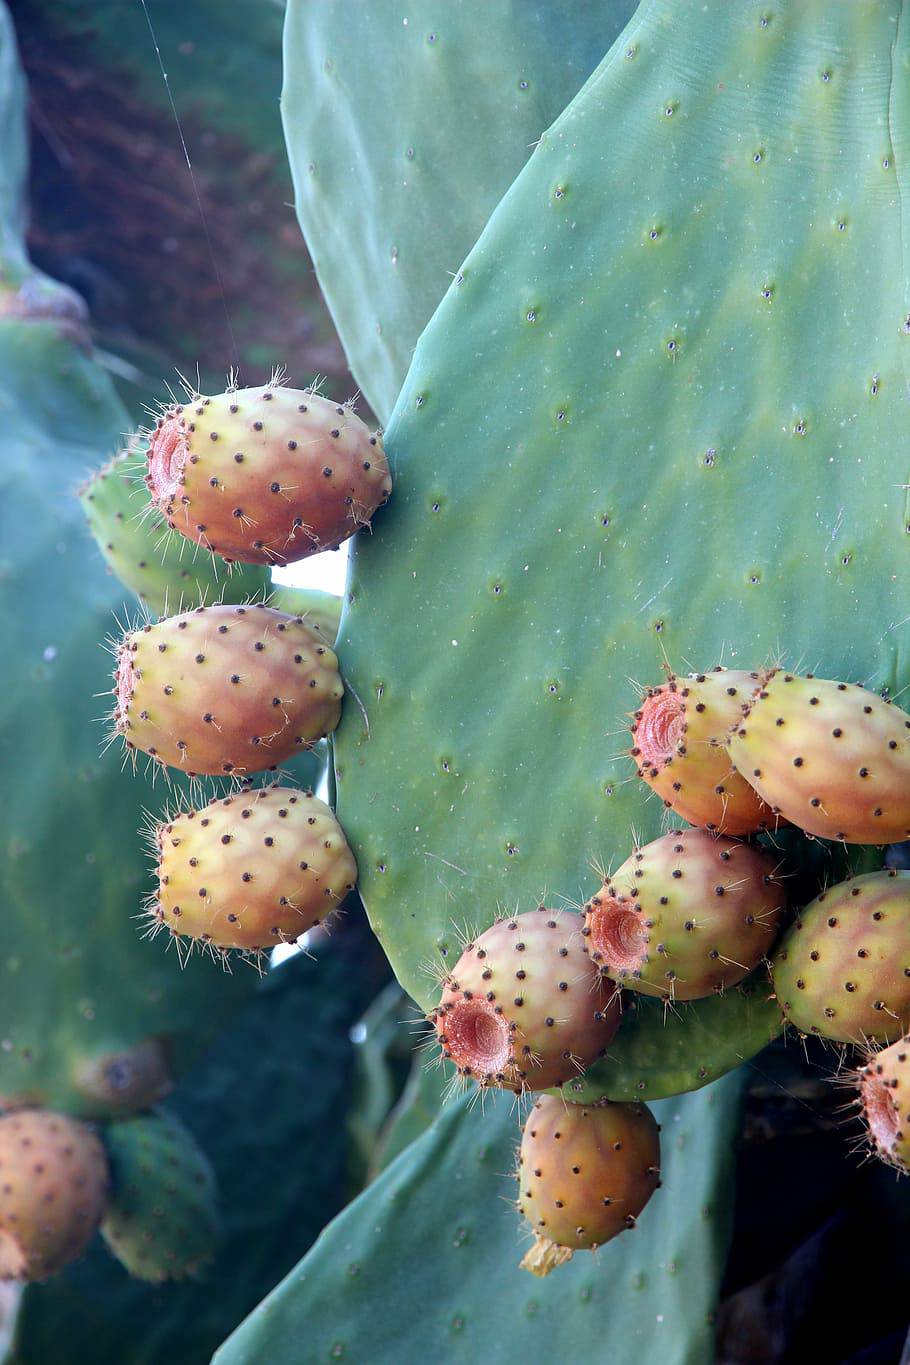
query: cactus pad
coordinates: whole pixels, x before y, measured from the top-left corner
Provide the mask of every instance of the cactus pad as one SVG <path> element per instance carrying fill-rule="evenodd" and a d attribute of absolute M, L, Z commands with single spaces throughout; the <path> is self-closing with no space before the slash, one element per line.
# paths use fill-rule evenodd
<path fill-rule="evenodd" d="M 174 1117 L 162 1111 L 111 1125 L 104 1135 L 111 1172 L 111 1193 L 100 1229 L 109 1249 L 133 1276 L 155 1283 L 193 1275 L 212 1258 L 218 1247 L 221 1226 L 213 1170 L 190 1132 Z"/>

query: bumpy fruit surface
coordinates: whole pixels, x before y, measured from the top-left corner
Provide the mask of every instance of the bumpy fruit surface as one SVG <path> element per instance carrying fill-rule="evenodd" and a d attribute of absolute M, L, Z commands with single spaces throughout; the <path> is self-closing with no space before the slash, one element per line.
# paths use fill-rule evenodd
<path fill-rule="evenodd" d="M 691 824 L 731 835 L 744 835 L 776 824 L 775 817 L 755 791 L 734 768 L 726 746 L 727 734 L 741 716 L 743 702 L 748 700 L 760 680 L 758 674 L 717 668 L 709 673 L 680 677 L 671 674 L 663 685 L 649 689 L 632 723 L 633 755 L 641 778 L 662 797 L 665 805 Z"/>
<path fill-rule="evenodd" d="M 636 1224 L 637 1218 L 659 1184 L 660 1166 L 659 1127 L 644 1104 L 607 1102 L 593 1107 L 567 1103 L 562 1097 L 540 1096 L 527 1118 L 519 1155 L 519 1208 L 534 1230 L 535 1243 L 522 1262 L 522 1267 L 542 1276 L 571 1257 L 575 1250 L 595 1248 Z"/>
<path fill-rule="evenodd" d="M 800 1031 L 859 1045 L 866 1041 L 891 1042 L 910 1028 L 910 872 L 890 870 L 854 877 L 827 890 L 807 906 L 782 939 L 772 962 L 772 975 L 778 1001 L 787 1019 Z"/>
<path fill-rule="evenodd" d="M 108 1164 L 102 1145 L 90 1128 L 75 1120 L 50 1110 L 26 1109 L 0 1117 L 0 1279 L 35 1281 L 51 1276 L 79 1257 L 101 1221 L 108 1188 Z"/>
<path fill-rule="evenodd" d="M 330 808 L 310 793 L 277 787 L 238 793 L 215 801 L 199 811 L 188 811 L 156 827 L 159 887 L 150 909 L 154 924 L 217 949 L 264 950 L 295 939 L 327 917 L 356 883 L 356 864 L 342 830 Z"/>
<path fill-rule="evenodd" d="M 170 406 L 159 420 L 150 440 L 146 481 L 151 497 L 170 528 L 226 559 L 279 566 L 337 546 L 368 522 L 391 492 L 391 478 L 381 442 L 351 410 L 316 394 L 272 384 L 262 388 L 235 390 Z"/>
<path fill-rule="evenodd" d="M 111 1171 L 111 1195 L 100 1229 L 109 1249 L 133 1276 L 154 1283 L 190 1276 L 213 1258 L 221 1232 L 216 1185 L 211 1166 L 190 1132 L 172 1116 L 159 1112 L 112 1125 L 105 1133 Z"/>
<path fill-rule="evenodd" d="M 743 979 L 769 952 L 777 930 L 784 900 L 781 884 L 775 879 L 777 856 L 755 846 L 700 830 L 673 831 L 634 852 L 607 880 L 585 909 L 585 939 L 588 953 L 600 969 L 619 984 L 648 995 L 687 1000 L 707 996 Z"/>
<path fill-rule="evenodd" d="M 248 606 L 208 606 L 151 624 L 127 634 L 119 647 L 115 684 L 115 728 L 130 749 L 140 749 L 157 761 L 196 775 L 244 774 L 272 768 L 331 732 L 339 721 L 343 691 L 336 656 L 323 639 L 297 618 L 261 605 Z"/>
<path fill-rule="evenodd" d="M 559 1085 L 577 1075 L 604 1053 L 619 1024 L 619 1006 L 613 986 L 603 981 L 584 952 L 580 918 L 576 914 L 542 908 L 497 922 L 468 945 L 445 982 L 440 1004 L 430 1015 L 445 1056 L 456 1063 L 459 1073 L 482 1084 L 521 1090 L 539 1090 Z"/>
<path fill-rule="evenodd" d="M 910 1034 L 872 1055 L 858 1073 L 859 1096 L 863 1117 L 871 1147 L 880 1158 L 905 1173 L 910 1172 Z"/>
<path fill-rule="evenodd" d="M 225 601 L 241 602 L 267 590 L 267 570 L 250 566 L 230 566 L 166 528 L 158 515 L 150 515 L 142 479 L 146 466 L 146 442 L 136 439 L 90 478 L 79 490 L 79 499 L 89 527 L 111 572 L 156 613 L 173 612 L 204 602 Z"/>
<path fill-rule="evenodd" d="M 801 829 L 820 837 L 870 844 L 901 841 L 910 837 L 910 718 L 902 710 L 858 685 L 794 675 L 779 669 L 765 675 L 727 742 L 733 763 L 771 808 Z"/>

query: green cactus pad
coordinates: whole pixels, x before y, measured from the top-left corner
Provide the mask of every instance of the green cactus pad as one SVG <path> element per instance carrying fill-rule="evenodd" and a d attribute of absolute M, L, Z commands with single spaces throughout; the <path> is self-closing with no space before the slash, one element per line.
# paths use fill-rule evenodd
<path fill-rule="evenodd" d="M 212 1365 L 299 1365 L 302 1341 L 312 1361 L 340 1359 L 379 1365 L 420 1365 L 429 1360 L 482 1360 L 485 1365 L 512 1365 L 519 1360 L 607 1359 L 614 1365 L 660 1360 L 663 1365 L 689 1365 L 712 1358 L 712 1323 L 729 1233 L 724 1195 L 733 1172 L 732 1136 L 739 1112 L 739 1080 L 731 1077 L 706 1091 L 656 1105 L 653 1112 L 662 1126 L 662 1186 L 630 1232 L 593 1255 L 582 1253 L 541 1282 L 517 1267 L 526 1243 L 516 1208 L 514 1170 L 520 1131 L 511 1097 L 488 1094 L 483 1116 L 464 1100 L 452 1106 L 328 1227 L 310 1253 L 218 1351 Z"/>
<path fill-rule="evenodd" d="M 663 1001 L 627 996 L 622 1025 L 605 1058 L 580 1077 L 562 1087 L 565 1098 L 574 1103 L 590 1103 L 602 1096 L 617 1101 L 658 1099 L 700 1089 L 749 1059 L 783 1032 L 782 1012 L 775 1002 L 766 972 L 762 969 L 740 986 L 719 995 L 668 1007 Z"/>
<path fill-rule="evenodd" d="M 548 4 L 473 3 L 469 0 L 423 0 L 418 10 L 405 18 L 394 8 L 351 0 L 289 0 L 285 33 L 285 81 L 282 108 L 299 216 L 321 285 L 355 376 L 380 420 L 387 421 L 420 333 L 498 201 L 520 169 L 543 131 L 575 94 L 633 12 L 635 0 L 556 0 Z"/>
<path fill-rule="evenodd" d="M 214 1256 L 222 1232 L 215 1179 L 211 1166 L 189 1130 L 164 1110 L 108 1126 L 104 1136 L 111 1169 L 112 1190 L 100 1229 L 110 1251 L 133 1276 L 155 1283 L 194 1275 Z"/>
<path fill-rule="evenodd" d="M 307 626 L 319 632 L 330 646 L 334 645 L 337 636 L 343 601 L 338 595 L 317 589 L 292 587 L 288 585 L 272 583 L 267 600 L 271 607 L 294 616 L 301 616 Z"/>
<path fill-rule="evenodd" d="M 142 481 L 146 467 L 144 452 L 146 443 L 137 441 L 112 459 L 79 489 L 79 498 L 90 529 L 105 560 L 116 578 L 158 615 L 173 613 L 204 603 L 219 602 L 243 603 L 262 596 L 267 592 L 268 571 L 260 567 L 237 564 L 231 566 L 167 528 L 154 514 L 149 515 L 147 491 Z"/>
<path fill-rule="evenodd" d="M 910 594 L 910 523 L 895 461 L 908 428 L 904 360 L 910 343 L 895 155 L 910 131 L 906 101 L 887 102 L 908 43 L 898 4 L 847 6 L 824 0 L 776 5 L 774 13 L 712 1 L 698 7 L 648 0 L 582 92 L 548 133 L 499 207 L 422 337 L 386 437 L 397 492 L 367 538 L 356 546 L 338 648 L 366 714 L 348 707 L 335 743 L 340 818 L 356 850 L 366 908 L 404 986 L 424 1006 L 434 998 L 426 964 L 458 958 L 457 928 L 483 929 L 502 907 L 530 909 L 542 891 L 583 902 L 598 886 L 590 862 L 616 863 L 660 829 L 661 812 L 624 755 L 626 718 L 666 657 L 674 667 L 759 666 L 778 653 L 809 656 L 822 673 L 900 690 L 910 679 L 906 603 Z"/>

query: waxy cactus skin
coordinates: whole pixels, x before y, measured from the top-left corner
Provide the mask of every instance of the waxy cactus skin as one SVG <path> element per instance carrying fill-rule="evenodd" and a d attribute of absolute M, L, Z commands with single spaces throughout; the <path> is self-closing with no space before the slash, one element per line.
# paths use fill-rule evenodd
<path fill-rule="evenodd" d="M 658 1125 L 646 1105 L 605 1103 L 593 1107 L 568 1103 L 560 1096 L 539 1096 L 526 1121 L 519 1156 L 519 1209 L 534 1229 L 535 1243 L 520 1264 L 541 1277 L 569 1259 L 576 1250 L 596 1248 L 625 1230 L 636 1227 L 637 1218 L 660 1183 L 660 1146 Z"/>
<path fill-rule="evenodd" d="M 331 732 L 339 721 L 343 691 L 335 654 L 302 620 L 262 605 L 241 607 L 223 605 L 204 607 L 145 626 L 126 635 L 118 650 L 115 686 L 115 729 L 130 749 L 140 749 L 157 761 L 193 774 L 240 775 L 272 768 Z"/>
<path fill-rule="evenodd" d="M 47 1109 L 26 1109 L 0 1117 L 0 1279 L 30 1281 L 46 1279 L 79 1257 L 99 1224 L 108 1192 L 109 1170 L 103 1147 L 94 1132 L 81 1122 Z"/>
<path fill-rule="evenodd" d="M 648 689 L 632 723 L 633 746 L 630 753 L 637 763 L 638 775 L 663 799 L 666 806 L 689 823 L 730 835 L 742 835 L 775 826 L 777 819 L 746 780 L 734 768 L 725 744 L 728 732 L 740 716 L 743 702 L 750 697 L 759 680 L 758 674 L 718 668 L 708 673 L 681 677 L 670 673 L 664 685 Z"/>
<path fill-rule="evenodd" d="M 594 963 L 616 982 L 644 994 L 679 1000 L 695 999 L 715 993 L 742 980 L 771 950 L 784 902 L 782 886 L 775 876 L 778 856 L 756 846 L 695 829 L 673 831 L 634 852 L 607 880 L 585 909 L 585 944 Z"/>
<path fill-rule="evenodd" d="M 779 1004 L 788 1021 L 800 1031 L 855 1045 L 873 1041 L 888 1043 L 910 1029 L 910 872 L 891 870 L 854 877 L 831 888 L 806 907 L 782 939 L 772 961 L 772 977 Z"/>
<path fill-rule="evenodd" d="M 170 528 L 227 560 L 282 566 L 338 545 L 368 523 L 376 510 L 391 494 L 391 478 L 381 442 L 350 409 L 311 392 L 286 388 L 276 382 L 259 389 L 230 390 L 214 397 L 195 396 L 166 410 L 150 437 L 146 482 L 152 500 Z"/>
<path fill-rule="evenodd" d="M 544 1090 L 577 1076 L 607 1048 L 619 1024 L 619 1006 L 613 986 L 602 981 L 583 951 L 580 919 L 575 913 L 539 909 L 497 922 L 465 947 L 461 957 L 446 978 L 440 1003 L 430 1015 L 445 1057 L 454 1062 L 460 1074 L 479 1083 L 520 1090 Z"/>
<path fill-rule="evenodd" d="M 810 834 L 851 843 L 879 844 L 910 839 L 910 718 L 901 709 L 858 685 L 792 674 L 778 668 L 763 677 L 728 739 L 729 752 L 736 767 L 774 811 Z"/>
<path fill-rule="evenodd" d="M 158 825 L 156 832 L 158 889 L 148 909 L 153 929 L 166 928 L 172 933 L 218 950 L 238 949 L 252 954 L 295 939 L 327 917 L 356 883 L 357 866 L 341 828 L 330 808 L 310 793 L 279 787 L 237 793 L 214 801 L 199 811 L 188 811 Z"/>

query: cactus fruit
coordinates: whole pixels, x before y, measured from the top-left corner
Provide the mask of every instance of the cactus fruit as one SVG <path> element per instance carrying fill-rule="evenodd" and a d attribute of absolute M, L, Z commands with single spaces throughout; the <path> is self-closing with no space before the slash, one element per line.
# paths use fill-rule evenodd
<path fill-rule="evenodd" d="M 26 1109 L 0 1117 L 0 1280 L 42 1280 L 79 1257 L 100 1222 L 108 1189 L 108 1163 L 101 1143 L 93 1131 L 80 1122 L 50 1110 Z"/>
<path fill-rule="evenodd" d="M 133 1276 L 154 1283 L 183 1278 L 192 1275 L 211 1259 L 217 1249 L 221 1231 L 215 1180 L 210 1164 L 190 1132 L 172 1116 L 161 1111 L 109 1126 L 105 1138 L 111 1173 L 111 1193 L 101 1225 L 101 1233 L 109 1249 Z"/>
<path fill-rule="evenodd" d="M 534 1230 L 534 1242 L 520 1266 L 542 1277 L 571 1258 L 574 1250 L 595 1248 L 635 1225 L 637 1218 L 660 1182 L 660 1146 L 658 1125 L 646 1105 L 606 1103 L 592 1107 L 567 1103 L 562 1097 L 538 1096 L 525 1124 L 519 1157 L 519 1208 Z"/>
<path fill-rule="evenodd" d="M 817 1034 L 836 1041 L 858 1044 L 868 1041 L 892 1042 L 910 1027 L 910 873 L 891 869 L 850 878 L 818 896 L 803 911 L 782 939 L 772 961 L 772 978 L 780 1007 L 789 1022 L 802 1032 Z"/>
<path fill-rule="evenodd" d="M 166 409 L 151 436 L 146 481 L 152 500 L 171 528 L 227 560 L 280 566 L 337 546 L 366 524 L 391 492 L 391 480 L 382 445 L 353 410 L 311 392 L 292 389 L 273 382 L 261 389 L 232 390 L 213 397 L 196 396 Z"/>
<path fill-rule="evenodd" d="M 860 1104 L 869 1142 L 873 1151 L 883 1160 L 904 1173 L 910 1173 L 910 1104 L 906 1101 L 910 1088 L 910 1036 L 903 1036 L 889 1046 L 873 1053 L 857 1075 Z"/>
<path fill-rule="evenodd" d="M 310 793 L 276 786 L 218 798 L 199 811 L 190 810 L 158 825 L 155 834 L 159 886 L 148 907 L 154 933 L 159 927 L 217 950 L 239 949 L 252 954 L 295 939 L 327 917 L 356 883 L 356 864 L 342 830 L 329 807 Z"/>
<path fill-rule="evenodd" d="M 754 692 L 759 674 L 717 668 L 708 673 L 685 678 L 670 674 L 665 684 L 648 689 L 632 724 L 633 746 L 630 752 L 636 761 L 639 776 L 663 799 L 666 806 L 690 823 L 730 835 L 742 835 L 775 825 L 777 819 L 746 780 L 734 769 L 725 745 L 728 733 L 741 714 L 742 703 Z"/>
<path fill-rule="evenodd" d="M 197 548 L 162 524 L 158 518 L 145 515 L 142 476 L 146 467 L 145 454 L 146 443 L 137 438 L 80 486 L 78 496 L 90 530 L 112 573 L 158 615 L 213 601 L 246 601 L 267 589 L 267 574 L 264 569 L 245 565 L 229 566 L 212 555 Z"/>
<path fill-rule="evenodd" d="M 617 994 L 609 984 L 598 980 L 597 971 L 585 956 L 579 917 L 572 912 L 556 912 L 541 906 L 537 910 L 496 922 L 474 941 L 467 944 L 457 964 L 446 977 L 440 1004 L 429 1014 L 445 1056 L 454 1062 L 460 1074 L 484 1086 L 493 1085 L 518 1090 L 543 1090 L 571 1079 L 604 1053 L 618 1027 L 620 1014 Z"/>
<path fill-rule="evenodd" d="M 860 686 L 793 674 L 777 668 L 762 676 L 739 722 L 728 737 L 729 753 L 737 768 L 773 810 L 812 835 L 855 843 L 881 844 L 910 838 L 910 718 L 902 710 Z"/>
<path fill-rule="evenodd" d="M 157 761 L 196 775 L 244 774 L 274 767 L 332 731 L 339 721 L 343 689 L 334 652 L 300 620 L 260 604 L 249 607 L 220 605 L 199 608 L 126 633 L 117 651 L 114 724 L 129 749 L 140 749 Z"/>
<path fill-rule="evenodd" d="M 762 848 L 701 830 L 674 830 L 636 851 L 611 875 L 585 908 L 586 949 L 605 975 L 635 991 L 677 1000 L 690 1000 L 710 995 L 742 980 L 763 959 L 773 943 L 784 901 L 781 885 L 775 877 L 777 857 Z"/>

